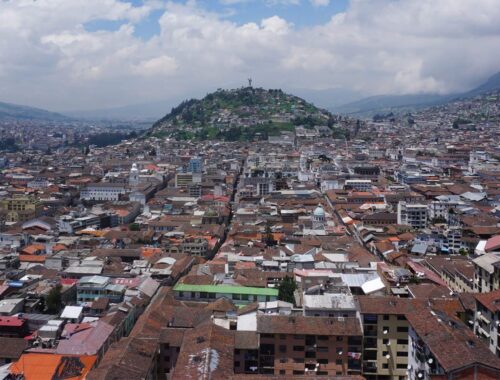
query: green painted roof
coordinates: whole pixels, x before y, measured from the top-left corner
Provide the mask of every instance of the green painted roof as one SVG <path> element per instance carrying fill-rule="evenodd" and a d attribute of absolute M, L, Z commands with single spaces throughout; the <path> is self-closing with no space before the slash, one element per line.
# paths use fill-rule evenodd
<path fill-rule="evenodd" d="M 174 291 L 199 292 L 215 293 L 232 294 L 246 294 L 250 295 L 273 296 L 278 296 L 278 289 L 267 288 L 247 287 L 240 286 L 222 285 L 198 285 L 182 284 L 178 284 L 174 287 Z"/>

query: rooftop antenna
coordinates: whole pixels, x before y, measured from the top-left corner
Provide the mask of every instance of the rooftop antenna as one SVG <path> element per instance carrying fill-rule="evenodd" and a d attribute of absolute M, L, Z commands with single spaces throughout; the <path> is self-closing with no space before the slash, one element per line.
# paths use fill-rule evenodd
<path fill-rule="evenodd" d="M 248 78 L 248 81 L 249 87 L 252 87 L 252 78 Z"/>

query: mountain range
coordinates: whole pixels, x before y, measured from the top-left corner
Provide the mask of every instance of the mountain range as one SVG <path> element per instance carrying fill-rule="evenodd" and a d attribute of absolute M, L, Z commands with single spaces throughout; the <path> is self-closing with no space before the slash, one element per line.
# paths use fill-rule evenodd
<path fill-rule="evenodd" d="M 473 89 L 463 93 L 447 94 L 448 95 L 430 94 L 400 95 L 381 95 L 368 97 L 339 106 L 328 107 L 332 112 L 342 114 L 362 116 L 371 116 L 376 113 L 411 109 L 415 109 L 443 104 L 455 100 L 462 98 L 468 98 L 476 96 L 500 89 L 500 71 L 481 85 Z"/>
<path fill-rule="evenodd" d="M 28 121 L 26 120 L 41 121 L 69 121 L 71 118 L 62 114 L 45 110 L 38 108 L 26 106 L 0 102 L 0 120 L 21 120 Z"/>
<path fill-rule="evenodd" d="M 445 103 L 456 99 L 472 97 L 500 89 L 500 71 L 481 85 L 467 92 L 444 95 L 436 94 L 392 95 L 378 95 L 360 99 L 360 94 L 353 91 L 342 89 L 311 90 L 305 89 L 294 89 L 290 91 L 320 107 L 325 108 L 334 113 L 369 117 L 381 112 L 411 110 Z M 174 104 L 170 101 L 161 101 L 110 108 L 57 113 L 38 108 L 21 105 L 0 102 L 0 120 L 15 120 L 68 121 L 77 119 L 96 120 L 132 120 L 153 121 L 158 119 L 165 114 L 165 109 L 171 108 Z"/>

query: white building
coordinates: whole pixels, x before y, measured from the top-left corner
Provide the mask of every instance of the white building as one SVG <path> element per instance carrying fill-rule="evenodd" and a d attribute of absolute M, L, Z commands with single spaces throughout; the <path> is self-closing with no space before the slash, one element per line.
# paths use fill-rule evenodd
<path fill-rule="evenodd" d="M 426 204 L 408 204 L 407 202 L 401 201 L 398 203 L 397 214 L 397 224 L 408 225 L 416 229 L 421 229 L 427 227 L 428 213 L 428 208 Z"/>
<path fill-rule="evenodd" d="M 127 193 L 127 188 L 125 184 L 115 183 L 93 183 L 95 184 L 90 184 L 81 190 L 80 195 L 80 200 L 95 201 L 115 201 L 119 200 L 121 195 Z"/>
<path fill-rule="evenodd" d="M 359 191 L 368 191 L 372 189 L 372 181 L 368 179 L 351 179 L 345 181 L 345 186 L 346 190 L 348 188 L 353 189 Z"/>

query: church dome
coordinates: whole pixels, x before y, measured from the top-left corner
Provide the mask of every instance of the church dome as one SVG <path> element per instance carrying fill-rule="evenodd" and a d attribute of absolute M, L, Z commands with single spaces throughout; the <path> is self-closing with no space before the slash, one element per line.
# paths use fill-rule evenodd
<path fill-rule="evenodd" d="M 323 205 L 318 205 L 314 211 L 313 214 L 315 217 L 319 217 L 324 218 L 325 216 L 325 212 L 322 206 Z"/>

